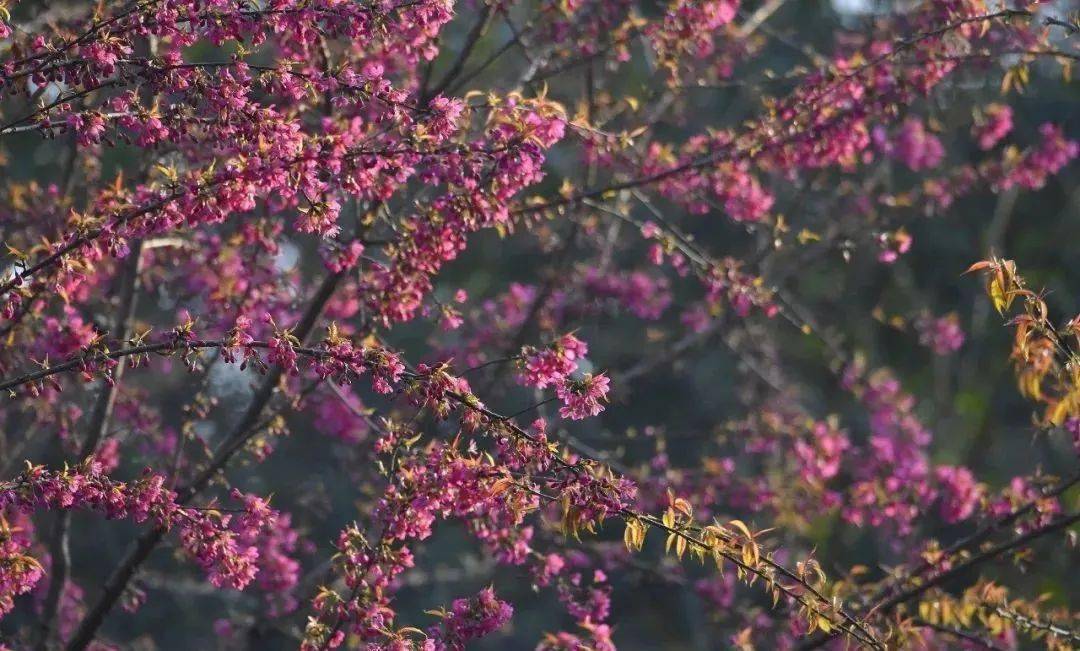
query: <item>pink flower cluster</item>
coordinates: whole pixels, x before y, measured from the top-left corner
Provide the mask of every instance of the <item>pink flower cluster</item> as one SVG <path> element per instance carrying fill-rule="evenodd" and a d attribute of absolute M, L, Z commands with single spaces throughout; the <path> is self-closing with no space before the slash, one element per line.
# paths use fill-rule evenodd
<path fill-rule="evenodd" d="M 861 480 L 852 487 L 852 503 L 844 509 L 844 517 L 853 524 L 877 526 L 892 522 L 902 534 L 910 534 L 913 522 L 918 515 L 920 506 L 933 500 L 934 492 L 929 480 L 930 471 L 925 449 L 933 437 L 914 413 L 915 401 L 910 395 L 902 392 L 899 381 L 886 372 L 878 372 L 871 375 L 860 389 L 860 399 L 869 412 L 871 435 L 868 458 L 861 468 Z M 846 382 L 855 382 L 857 378 L 850 369 L 845 377 Z"/>
<path fill-rule="evenodd" d="M 322 432 L 336 439 L 349 444 L 356 444 L 363 441 L 368 437 L 370 426 L 363 414 L 365 407 L 357 396 L 351 392 L 340 392 L 328 391 L 318 397 L 314 409 L 316 427 Z"/>
<path fill-rule="evenodd" d="M 699 2 L 677 0 L 669 4 L 662 21 L 651 24 L 646 32 L 658 56 L 670 68 L 699 59 L 706 59 L 713 54 L 718 35 L 723 32 L 723 27 L 734 19 L 740 3 L 736 0 L 706 0 Z"/>
<path fill-rule="evenodd" d="M 544 151 L 563 137 L 565 125 L 564 118 L 551 104 L 541 101 L 514 100 L 493 111 L 492 124 L 483 140 L 474 141 L 446 155 L 421 176 L 430 181 L 440 178 L 450 189 L 430 202 L 429 210 L 408 217 L 406 230 L 409 234 L 392 248 L 388 264 L 376 265 L 364 278 L 371 291 L 370 305 L 387 323 L 410 320 L 420 310 L 424 298 L 432 289 L 432 277 L 448 262 L 454 260 L 465 247 L 467 235 L 482 229 L 506 225 L 510 218 L 506 203 L 516 192 L 543 179 Z"/>
<path fill-rule="evenodd" d="M 504 626 L 510 619 L 513 613 L 512 605 L 497 598 L 492 588 L 484 588 L 473 599 L 458 599 L 453 602 L 449 611 L 442 615 L 442 620 L 438 627 L 433 627 L 428 630 L 429 639 L 424 642 L 424 651 L 462 651 L 467 648 L 467 642 L 486 636 Z"/>
<path fill-rule="evenodd" d="M 482 455 L 463 455 L 438 442 L 403 458 L 397 482 L 388 487 L 375 513 L 381 525 L 380 543 L 373 545 L 354 527 L 342 532 L 338 545 L 347 582 L 354 590 L 354 597 L 344 602 L 326 592 L 315 604 L 319 616 L 310 623 L 304 648 L 318 648 L 321 640 L 334 649 L 345 639 L 340 635 L 331 635 L 326 622 L 348 620 L 348 628 L 368 641 L 382 640 L 376 648 L 410 648 L 399 638 L 385 636 L 394 614 L 389 605 L 393 594 L 392 579 L 413 564 L 410 549 L 393 545 L 429 538 L 437 521 L 452 517 L 464 520 L 474 535 L 494 550 L 503 563 L 521 564 L 528 557 L 531 529 L 520 527 L 523 513 L 536 508 L 536 497 L 524 491 L 498 489 L 506 484 L 500 468 Z M 509 618 L 513 608 L 496 598 L 493 591 L 484 590 L 473 600 L 457 600 L 440 625 L 429 630 L 428 648 L 435 649 L 462 649 L 469 640 L 486 635 L 502 626 Z M 534 450 L 527 456 L 534 461 L 547 456 Z"/>
<path fill-rule="evenodd" d="M 924 210 L 927 214 L 940 213 L 950 208 L 957 199 L 989 186 L 993 191 L 998 192 L 1016 187 L 1029 190 L 1041 189 L 1050 177 L 1060 172 L 1080 154 L 1080 143 L 1067 138 L 1061 128 L 1048 122 L 1039 127 L 1039 141 L 1022 152 L 1010 147 L 1004 149 L 1000 158 L 987 160 L 976 165 L 963 165 L 940 177 L 924 179 L 919 192 L 925 197 Z M 892 202 L 896 197 L 886 196 L 881 199 L 886 203 Z"/>
<path fill-rule="evenodd" d="M 651 143 L 641 171 L 645 176 L 662 175 L 669 176 L 660 183 L 659 190 L 667 197 L 684 205 L 694 214 L 703 214 L 713 209 L 715 201 L 724 208 L 725 215 L 736 222 L 757 222 L 763 220 L 773 206 L 774 198 L 751 171 L 751 166 L 748 161 L 731 162 L 721 155 L 715 165 L 699 166 L 693 164 L 703 157 L 729 151 L 736 147 L 735 133 L 723 132 L 713 135 L 692 137 L 682 148 L 677 157 L 661 143 Z M 671 174 L 676 170 L 685 170 L 679 174 Z"/>
<path fill-rule="evenodd" d="M 15 597 L 30 592 L 40 580 L 45 572 L 42 564 L 29 553 L 33 540 L 31 535 L 29 515 L 23 509 L 6 507 L 0 514 L 0 617 L 13 609 Z"/>
<path fill-rule="evenodd" d="M 940 511 L 942 519 L 948 523 L 960 522 L 969 518 L 975 513 L 983 495 L 983 488 L 976 481 L 971 471 L 967 468 L 948 466 L 938 466 L 933 470 L 941 492 Z"/>
<path fill-rule="evenodd" d="M 810 440 L 799 440 L 795 442 L 794 451 L 799 462 L 803 480 L 811 484 L 823 485 L 827 481 L 837 476 L 840 470 L 845 454 L 851 447 L 850 441 L 845 433 L 830 427 L 825 422 L 815 422 L 812 427 Z"/>
<path fill-rule="evenodd" d="M 972 134 L 981 150 L 990 150 L 1011 132 L 1013 127 L 1013 114 L 1010 106 L 996 103 L 990 105 L 985 108 L 981 117 L 972 127 Z"/>
<path fill-rule="evenodd" d="M 585 374 L 580 380 L 568 379 L 556 386 L 556 393 L 563 404 L 559 411 L 561 417 L 575 420 L 581 420 L 600 414 L 604 409 L 603 402 L 605 402 L 610 388 L 610 379 L 603 373 L 597 375 Z"/>
<path fill-rule="evenodd" d="M 879 147 L 884 153 L 901 162 L 914 172 L 937 167 L 944 157 L 944 147 L 938 138 L 926 130 L 924 123 L 919 118 L 908 118 L 891 138 L 887 137 L 883 129 L 875 129 L 874 137 Z"/>
<path fill-rule="evenodd" d="M 394 579 L 414 564 L 413 555 L 407 547 L 394 548 L 381 544 L 372 544 L 354 523 L 341 531 L 336 544 L 337 558 L 346 584 L 354 596 L 347 600 L 331 589 L 323 589 L 311 603 L 316 614 L 310 618 L 300 647 L 302 651 L 317 651 L 321 649 L 335 649 L 344 644 L 348 630 L 368 641 L 382 639 L 388 627 L 393 624 L 394 612 L 389 606 Z M 403 648 L 389 646 L 390 642 L 384 648 Z"/>
<path fill-rule="evenodd" d="M 130 519 L 136 522 L 152 521 L 158 527 L 177 530 L 184 551 L 206 571 L 208 578 L 215 586 L 244 589 L 260 571 L 260 549 L 257 542 L 264 539 L 264 534 L 276 526 L 278 514 L 263 500 L 254 496 L 234 495 L 243 505 L 239 515 L 186 506 L 177 501 L 177 494 L 165 487 L 165 477 L 149 473 L 132 482 L 119 482 L 102 474 L 98 465 L 92 461 L 88 466 L 57 472 L 39 466 L 27 469 L 21 476 L 0 488 L 0 510 L 28 513 L 38 509 L 76 509 L 97 511 L 110 519 Z M 13 596 L 28 589 L 40 578 L 40 573 L 29 570 L 18 538 L 9 536 L 5 542 L 5 559 L 1 566 L 15 568 L 3 581 L 5 591 L 0 599 L 0 603 L 9 603 Z M 281 563 L 279 552 L 276 563 Z"/>
<path fill-rule="evenodd" d="M 542 350 L 526 349 L 522 351 L 524 367 L 520 380 L 523 384 L 540 389 L 563 384 L 572 373 L 577 370 L 579 361 L 585 358 L 588 352 L 587 344 L 572 334 L 567 334 L 558 339 L 554 344 Z"/>
<path fill-rule="evenodd" d="M 1080 154 L 1080 142 L 1066 138 L 1061 128 L 1052 124 L 1046 123 L 1039 127 L 1039 133 L 1042 139 L 1039 145 L 1013 165 L 1006 163 L 1004 176 L 998 184 L 1003 190 L 1015 186 L 1031 190 L 1042 188 L 1046 183 L 1048 178 L 1059 171 Z"/>
<path fill-rule="evenodd" d="M 920 344 L 932 350 L 935 354 L 944 356 L 957 351 L 963 345 L 965 337 L 959 321 L 959 316 L 955 313 L 940 317 L 934 317 L 930 315 L 922 315 L 914 320 L 914 326 L 918 334 Z"/>
<path fill-rule="evenodd" d="M 587 344 L 571 334 L 567 334 L 542 351 L 529 348 L 522 349 L 523 371 L 519 378 L 523 384 L 540 389 L 554 386 L 558 397 L 563 403 L 559 414 L 564 418 L 579 420 L 595 416 L 604 410 L 603 404 L 610 389 L 610 379 L 604 374 L 586 374 L 578 379 L 570 376 L 577 371 L 579 362 L 588 352 Z"/>
<path fill-rule="evenodd" d="M 604 274 L 595 269 L 588 269 L 583 281 L 588 292 L 598 299 L 611 299 L 639 318 L 650 320 L 659 320 L 673 301 L 667 279 L 639 271 L 626 274 Z"/>

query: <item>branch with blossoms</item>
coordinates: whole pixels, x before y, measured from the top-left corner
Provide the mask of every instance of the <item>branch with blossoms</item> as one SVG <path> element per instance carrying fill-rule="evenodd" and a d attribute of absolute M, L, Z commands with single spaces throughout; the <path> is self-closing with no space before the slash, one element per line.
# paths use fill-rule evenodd
<path fill-rule="evenodd" d="M 813 9 L 777 0 L 553 1 L 138 0 L 120 3 L 0 1 L 0 231 L 7 254 L 0 276 L 0 469 L 0 648 L 75 649 L 135 645 L 132 634 L 189 645 L 456 651 L 483 643 L 544 651 L 613 651 L 617 645 L 780 648 L 850 645 L 857 648 L 1016 647 L 1021 636 L 1058 650 L 1076 642 L 1072 587 L 1049 580 L 1071 569 L 1064 553 L 1077 524 L 1075 451 L 1080 440 L 1080 325 L 1050 319 L 1069 292 L 1037 292 L 996 248 L 1019 260 L 1042 254 L 1035 278 L 1056 289 L 1080 283 L 1045 242 L 1070 242 L 1078 146 L 1069 113 L 1078 21 L 1062 7 L 956 0 L 859 8 L 851 3 Z M 997 384 L 1001 348 L 955 274 L 976 258 L 991 300 L 1014 333 L 1009 359 L 1020 395 L 1011 401 Z M 479 550 L 487 562 L 440 583 L 437 596 L 414 578 Z M 202 572 L 164 558 L 170 539 Z M 999 213 L 987 226 L 982 207 L 997 194 Z"/>
<path fill-rule="evenodd" d="M 135 368 L 152 354 L 177 354 L 184 356 L 204 349 L 224 349 L 223 358 L 236 363 L 242 350 L 244 362 L 269 370 L 269 364 L 279 365 L 287 373 L 295 373 L 297 354 L 311 358 L 315 373 L 339 382 L 349 382 L 369 369 L 374 374 L 377 392 L 389 392 L 393 382 L 412 383 L 404 391 L 444 418 L 449 415 L 448 399 L 483 418 L 464 418 L 465 426 L 482 430 L 494 426 L 494 436 L 501 426 L 551 457 L 551 462 L 570 470 L 576 479 L 583 470 L 587 477 L 595 473 L 579 462 L 567 463 L 562 456 L 505 417 L 486 409 L 473 395 L 452 389 L 462 383 L 442 369 L 421 366 L 416 372 L 406 372 L 395 354 L 381 349 L 358 350 L 331 330 L 322 348 L 295 346 L 287 331 L 271 341 L 255 341 L 244 335 L 245 324 L 239 324 L 228 341 L 207 341 L 190 338 L 189 328 L 181 329 L 166 341 L 112 351 L 87 352 L 74 359 L 0 383 L 2 389 L 30 386 L 29 391 L 40 390 L 46 381 L 58 374 L 78 369 L 84 380 L 91 380 L 96 372 L 109 371 L 117 359 L 132 358 L 126 362 Z M 612 513 L 626 520 L 628 545 L 640 549 L 648 525 L 667 531 L 680 558 L 687 550 L 703 560 L 706 556 L 734 563 L 742 576 L 762 578 L 766 590 L 793 600 L 806 610 L 811 632 L 817 628 L 847 630 L 855 638 L 877 647 L 872 634 L 809 583 L 805 576 L 799 576 L 774 562 L 769 554 L 763 554 L 744 524 L 742 534 L 715 524 L 701 529 L 680 521 L 671 508 L 662 519 L 620 507 Z M 564 418 L 579 419 L 595 415 L 602 409 L 596 401 L 608 392 L 606 378 L 599 376 L 575 382 L 551 380 L 551 376 L 565 376 L 576 368 L 572 360 L 586 349 L 581 341 L 569 335 L 554 349 L 526 360 L 526 369 L 542 386 L 560 381 L 558 394 L 564 403 L 561 413 Z M 573 510 L 569 497 L 542 495 L 549 502 L 564 500 L 564 528 L 575 536 L 579 527 L 593 528 L 606 517 Z M 180 492 L 185 500 L 194 492 L 189 488 Z M 794 588 L 778 579 L 778 575 L 800 587 Z M 254 351 L 267 350 L 265 362 Z M 689 516 L 687 504 L 681 503 L 682 514 Z M 213 462 L 204 475 L 222 464 Z M 328 636 L 338 633 L 335 625 Z M 598 462 L 587 460 L 590 467 Z"/>

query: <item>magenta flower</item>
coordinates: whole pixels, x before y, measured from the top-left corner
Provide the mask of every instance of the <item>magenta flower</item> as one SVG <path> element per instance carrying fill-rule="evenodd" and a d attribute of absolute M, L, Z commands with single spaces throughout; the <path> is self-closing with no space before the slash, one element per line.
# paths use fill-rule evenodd
<path fill-rule="evenodd" d="M 580 420 L 598 415 L 604 410 L 602 402 L 606 402 L 610 384 L 609 378 L 603 374 L 595 375 L 587 374 L 580 380 L 567 379 L 557 385 L 556 392 L 563 405 L 560 409 L 560 416 L 574 420 Z"/>

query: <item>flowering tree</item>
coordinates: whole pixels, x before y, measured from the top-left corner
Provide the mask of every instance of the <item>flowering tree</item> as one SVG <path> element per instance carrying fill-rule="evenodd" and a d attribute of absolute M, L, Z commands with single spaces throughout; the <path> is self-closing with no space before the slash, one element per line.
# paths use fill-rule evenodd
<path fill-rule="evenodd" d="M 700 648 L 1007 648 L 1032 642 L 1063 649 L 1080 641 L 1073 586 L 1054 582 L 1078 560 L 1070 549 L 1080 444 L 1080 325 L 1003 255 L 1011 207 L 1068 174 L 1079 147 L 1060 123 L 1028 120 L 1039 92 L 1064 94 L 1064 116 L 1078 108 L 1069 80 L 1080 25 L 1067 3 L 1025 6 L 974 0 L 903 3 L 813 34 L 798 28 L 806 10 L 778 0 L 567 1 L 333 0 L 146 0 L 0 3 L 0 219 L 7 256 L 0 284 L 0 388 L 5 389 L 0 467 L 0 648 L 127 648 L 133 644 L 267 648 L 459 649 L 485 644 L 552 651 L 663 647 L 673 635 L 628 615 L 672 606 L 640 607 L 650 584 L 678 597 L 684 643 Z M 965 345 L 965 321 L 980 338 L 984 358 L 1011 363 L 1024 405 L 987 422 L 977 448 L 1031 435 L 1030 412 L 1040 444 L 998 468 L 954 453 L 942 428 L 953 379 L 979 382 L 979 367 L 948 365 Z M 920 227 L 957 215 L 982 238 L 940 266 L 950 283 L 986 292 L 970 311 L 918 291 Z M 866 333 L 884 327 L 903 358 L 931 359 L 938 384 L 918 399 Z M 836 296 L 873 276 L 908 291 L 903 301 Z M 990 308 L 1016 336 L 1008 348 Z M 457 561 L 455 579 L 432 568 Z"/>

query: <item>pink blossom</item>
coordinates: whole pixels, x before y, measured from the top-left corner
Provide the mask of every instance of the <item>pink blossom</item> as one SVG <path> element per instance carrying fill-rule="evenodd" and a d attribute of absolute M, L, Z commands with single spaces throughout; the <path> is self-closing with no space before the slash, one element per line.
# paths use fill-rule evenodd
<path fill-rule="evenodd" d="M 560 409 L 560 416 L 574 420 L 580 420 L 597 415 L 605 409 L 601 403 L 606 400 L 610 385 L 610 381 L 605 374 L 594 375 L 587 374 L 580 380 L 567 379 L 557 385 L 557 394 L 563 405 Z"/>
<path fill-rule="evenodd" d="M 1013 114 L 1010 106 L 996 103 L 989 105 L 984 111 L 981 119 L 972 126 L 972 135 L 977 141 L 979 147 L 983 150 L 988 150 L 992 148 L 1012 131 L 1013 125 Z"/>

